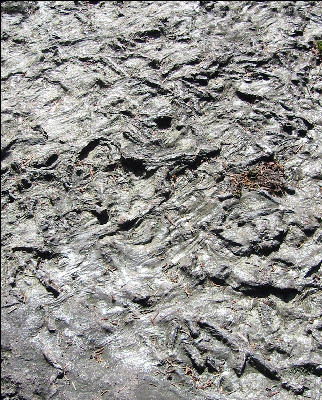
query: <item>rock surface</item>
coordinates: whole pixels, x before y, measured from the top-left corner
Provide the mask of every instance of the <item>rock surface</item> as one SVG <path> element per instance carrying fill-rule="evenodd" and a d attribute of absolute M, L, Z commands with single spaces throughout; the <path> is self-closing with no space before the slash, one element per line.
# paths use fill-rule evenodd
<path fill-rule="evenodd" d="M 319 377 L 321 373 L 321 122 L 321 56 L 314 43 L 321 38 L 321 6 L 320 2 L 104 1 L 4 1 L 2 7 L 2 399 L 114 400 L 263 400 L 319 399 Z"/>

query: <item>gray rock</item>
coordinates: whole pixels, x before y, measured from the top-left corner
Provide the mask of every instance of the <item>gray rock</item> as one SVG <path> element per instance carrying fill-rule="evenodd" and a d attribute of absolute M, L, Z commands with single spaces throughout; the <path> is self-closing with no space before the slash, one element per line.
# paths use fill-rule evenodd
<path fill-rule="evenodd" d="M 1 148 L 2 266 L 2 399 L 48 399 L 67 400 L 104 398 L 119 400 L 187 399 L 237 400 L 319 398 L 321 367 L 321 161 L 321 85 L 319 81 L 321 56 L 315 43 L 321 38 L 319 2 L 235 2 L 191 1 L 171 2 L 43 1 L 2 1 L 2 135 Z"/>

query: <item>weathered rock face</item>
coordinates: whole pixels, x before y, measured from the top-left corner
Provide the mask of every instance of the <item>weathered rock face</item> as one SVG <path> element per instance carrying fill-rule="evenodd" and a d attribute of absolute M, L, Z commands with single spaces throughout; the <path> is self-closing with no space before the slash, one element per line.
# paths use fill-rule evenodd
<path fill-rule="evenodd" d="M 318 399 L 321 368 L 321 287 L 320 280 L 321 248 L 321 88 L 321 56 L 315 45 L 321 33 L 321 2 L 110 1 L 67 1 L 21 2 L 5 1 L 2 10 L 2 399 L 65 399 L 166 400 L 189 399 Z"/>

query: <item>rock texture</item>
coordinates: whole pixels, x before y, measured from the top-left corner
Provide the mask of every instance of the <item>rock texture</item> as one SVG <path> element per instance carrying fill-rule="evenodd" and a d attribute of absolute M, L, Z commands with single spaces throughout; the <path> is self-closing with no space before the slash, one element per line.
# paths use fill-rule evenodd
<path fill-rule="evenodd" d="M 321 121 L 321 54 L 315 42 L 321 38 L 321 2 L 185 1 L 6 1 L 2 3 L 2 395 L 3 400 L 94 400 L 98 399 L 123 400 L 263 400 L 319 399 L 321 364 Z"/>

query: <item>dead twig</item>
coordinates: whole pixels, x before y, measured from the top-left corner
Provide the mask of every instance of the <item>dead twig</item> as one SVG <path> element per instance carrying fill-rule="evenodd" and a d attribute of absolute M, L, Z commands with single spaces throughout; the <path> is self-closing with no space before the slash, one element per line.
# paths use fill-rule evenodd
<path fill-rule="evenodd" d="M 175 226 L 175 224 L 169 216 L 165 214 L 166 219 L 174 226 Z"/>
<path fill-rule="evenodd" d="M 150 317 L 150 318 L 152 325 L 155 325 L 155 321 L 156 317 L 160 314 L 159 313 L 158 311 L 157 313 L 154 317 Z"/>
<path fill-rule="evenodd" d="M 112 267 L 108 265 L 105 265 L 105 268 L 109 271 L 114 272 L 118 269 Z"/>
<path fill-rule="evenodd" d="M 189 292 L 188 284 L 186 284 L 184 290 L 187 296 L 189 297 L 191 294 L 191 292 Z"/>
<path fill-rule="evenodd" d="M 96 362 L 101 363 L 102 361 L 101 357 L 100 357 L 104 351 L 105 347 L 104 346 L 96 350 L 95 351 L 92 357 L 90 358 L 93 358 Z"/>
<path fill-rule="evenodd" d="M 199 389 L 203 389 L 202 390 L 212 386 L 212 382 L 211 380 L 207 380 L 206 382 L 196 387 Z"/>
<path fill-rule="evenodd" d="M 276 391 L 272 393 L 268 394 L 268 397 L 272 397 L 278 394 L 279 392 L 280 394 L 280 390 Z"/>

